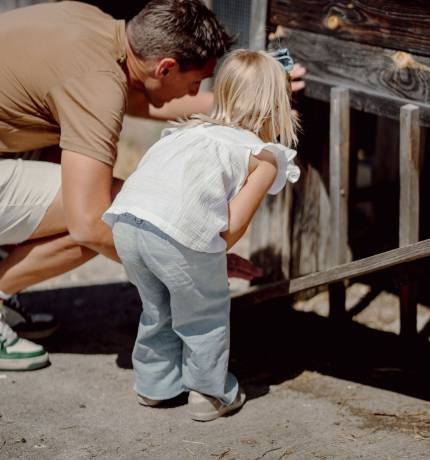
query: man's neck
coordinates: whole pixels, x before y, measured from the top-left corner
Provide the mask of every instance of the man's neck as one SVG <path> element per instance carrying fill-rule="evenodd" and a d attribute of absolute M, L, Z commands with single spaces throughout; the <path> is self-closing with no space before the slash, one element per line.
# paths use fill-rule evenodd
<path fill-rule="evenodd" d="M 128 81 L 131 86 L 140 90 L 144 91 L 144 87 L 143 83 L 148 76 L 147 70 L 145 69 L 145 65 L 143 61 L 136 55 L 132 48 L 126 35 L 125 39 L 126 59 L 125 64 Z"/>

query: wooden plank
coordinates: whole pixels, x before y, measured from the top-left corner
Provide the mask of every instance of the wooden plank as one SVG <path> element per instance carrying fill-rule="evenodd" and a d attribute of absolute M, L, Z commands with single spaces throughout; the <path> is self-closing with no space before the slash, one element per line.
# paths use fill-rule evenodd
<path fill-rule="evenodd" d="M 299 158 L 301 170 L 300 180 L 294 186 L 294 196 L 292 238 L 291 243 L 292 249 L 290 277 L 294 278 L 330 268 L 330 210 L 329 187 L 329 104 L 304 97 L 300 104 L 303 134 L 300 138 Z"/>
<path fill-rule="evenodd" d="M 349 94 L 348 90 L 344 88 L 332 88 L 331 93 L 330 116 L 330 179 L 331 239 L 332 243 L 331 256 L 333 266 L 346 263 L 348 259 L 348 205 L 349 183 L 349 158 L 350 136 L 350 117 Z M 330 309 L 329 316 L 334 319 L 344 319 L 346 311 L 346 296 L 344 283 L 340 282 L 329 286 L 329 299 Z"/>
<path fill-rule="evenodd" d="M 417 54 L 430 55 L 430 3 L 426 0 L 416 0 L 412 2 L 400 0 L 270 0 L 269 16 L 271 23 L 276 25 L 280 24 L 295 29 L 301 29 L 331 35 L 342 39 L 402 50 Z"/>
<path fill-rule="evenodd" d="M 346 79 L 334 79 L 328 77 L 320 78 L 314 75 L 307 75 L 305 78 L 306 84 L 305 95 L 310 98 L 327 102 L 330 102 L 330 91 L 333 86 L 342 86 L 347 87 L 350 91 L 350 107 L 357 110 L 388 118 L 395 120 L 399 120 L 400 116 L 400 108 L 404 105 L 410 103 L 410 100 L 386 95 L 376 92 L 369 88 L 358 87 L 350 82 Z M 424 127 L 430 127 L 430 104 L 414 101 L 413 104 L 420 108 L 420 124 Z"/>
<path fill-rule="evenodd" d="M 402 247 L 415 242 L 419 241 L 419 184 L 420 162 L 420 141 L 419 108 L 411 104 L 401 107 L 400 122 L 400 193 L 399 226 L 399 245 Z M 417 331 L 417 285 L 413 283 L 400 287 L 400 335 L 406 338 L 416 337 Z"/>
<path fill-rule="evenodd" d="M 399 226 L 399 245 L 403 246 L 419 241 L 419 180 L 420 158 L 420 139 L 419 108 L 411 104 L 401 107 L 400 122 L 400 193 Z"/>
<path fill-rule="evenodd" d="M 331 251 L 330 244 L 330 203 L 328 189 L 320 171 L 312 165 L 302 165 L 300 181 L 294 186 L 297 192 L 295 197 L 292 236 L 292 253 L 290 277 L 295 277 L 324 270 L 331 266 L 330 255 Z M 321 151 L 322 141 L 319 146 L 315 144 L 315 150 L 310 153 L 310 149 L 314 144 L 313 139 L 308 139 L 304 144 L 300 153 L 301 160 L 305 160 L 307 154 L 318 153 L 323 156 Z M 316 139 L 320 139 L 317 134 Z"/>
<path fill-rule="evenodd" d="M 286 240 L 286 235 L 290 232 L 283 226 L 290 221 L 284 214 L 289 212 L 286 206 L 286 193 L 292 193 L 289 186 L 287 191 L 283 191 L 275 196 L 267 196 L 257 211 L 252 221 L 251 227 L 250 244 L 250 259 L 253 263 L 262 268 L 264 272 L 264 276 L 255 280 L 256 283 L 261 284 L 278 280 L 284 279 L 283 268 L 283 257 L 287 257 L 288 252 L 283 250 L 283 246 Z M 289 272 L 285 273 L 288 277 Z"/>
<path fill-rule="evenodd" d="M 348 89 L 342 88 L 332 88 L 331 92 L 330 131 L 330 191 L 331 213 L 332 257 L 332 265 L 338 265 L 346 263 L 348 258 L 348 211 L 349 177 L 350 117 L 349 94 Z"/>
<path fill-rule="evenodd" d="M 291 266 L 292 246 L 291 242 L 292 232 L 292 221 L 293 199 L 293 192 L 291 188 L 287 186 L 287 187 L 283 193 L 284 199 L 281 215 L 281 262 L 282 278 L 290 278 L 291 274 Z"/>
<path fill-rule="evenodd" d="M 257 303 L 274 298 L 286 296 L 302 291 L 320 286 L 326 285 L 344 280 L 366 275 L 390 268 L 400 264 L 415 261 L 430 256 L 430 238 L 416 243 L 398 248 L 355 261 L 326 270 L 322 272 L 315 273 L 291 280 L 280 281 L 257 287 L 252 287 L 246 291 L 233 295 L 231 298 L 239 303 Z"/>
<path fill-rule="evenodd" d="M 306 65 L 309 75 L 332 81 L 338 86 L 343 86 L 354 87 L 383 96 L 387 96 L 426 103 L 430 103 L 430 58 L 363 44 L 348 42 L 324 35 L 297 30 L 283 29 L 282 33 L 285 37 L 281 40 L 289 49 L 295 60 Z"/>

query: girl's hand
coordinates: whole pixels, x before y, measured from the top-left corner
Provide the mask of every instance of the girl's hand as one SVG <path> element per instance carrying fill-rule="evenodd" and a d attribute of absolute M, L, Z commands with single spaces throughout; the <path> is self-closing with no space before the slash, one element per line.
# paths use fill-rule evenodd
<path fill-rule="evenodd" d="M 263 270 L 255 265 L 250 261 L 230 252 L 227 256 L 227 269 L 229 277 L 239 278 L 247 280 L 251 280 L 255 278 L 263 276 Z"/>
<path fill-rule="evenodd" d="M 293 68 L 290 73 L 291 81 L 292 91 L 295 92 L 302 90 L 305 86 L 305 82 L 301 79 L 306 73 L 306 68 L 300 64 L 295 64 Z M 297 80 L 299 81 L 294 81 Z"/>

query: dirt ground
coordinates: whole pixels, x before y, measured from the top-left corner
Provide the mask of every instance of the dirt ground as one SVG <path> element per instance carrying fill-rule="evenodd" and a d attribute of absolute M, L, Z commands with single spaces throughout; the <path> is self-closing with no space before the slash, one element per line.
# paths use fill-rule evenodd
<path fill-rule="evenodd" d="M 231 368 L 243 385 L 248 395 L 248 401 L 239 413 L 208 423 L 193 422 L 187 415 L 186 398 L 182 396 L 158 408 L 145 408 L 138 405 L 132 388 L 133 376 L 130 357 L 141 307 L 135 291 L 126 281 L 125 273 L 119 265 L 99 257 L 77 270 L 41 284 L 23 296 L 23 301 L 30 310 L 55 312 L 62 323 L 60 330 L 44 344 L 50 354 L 52 365 L 45 369 L 28 373 L 0 372 L 0 459 L 63 460 L 96 459 L 166 459 L 251 460 L 335 458 L 344 459 L 430 459 L 430 309 L 423 305 L 419 309 L 420 342 L 409 348 L 398 339 L 398 297 L 363 284 L 352 285 L 348 290 L 348 306 L 355 321 L 342 325 L 327 320 L 328 304 L 325 292 L 291 306 L 286 299 L 258 306 L 232 308 L 232 331 Z M 145 150 L 158 136 L 162 125 L 145 125 L 129 119 L 124 130 L 116 172 L 119 177 L 127 177 Z M 235 250 L 247 256 L 249 239 L 244 238 Z M 231 283 L 232 290 L 241 290 L 247 284 L 236 280 Z"/>
<path fill-rule="evenodd" d="M 311 459 L 315 458 L 364 459 L 430 459 L 430 396 L 428 324 L 430 309 L 420 306 L 420 327 L 424 328 L 422 340 L 411 348 L 405 347 L 396 334 L 398 327 L 398 299 L 393 294 L 373 291 L 368 285 L 356 284 L 348 289 L 348 306 L 356 311 L 354 321 L 344 325 L 334 324 L 327 318 L 327 295 L 321 293 L 309 300 L 290 305 L 284 300 L 253 307 L 233 308 L 231 366 L 248 393 L 248 401 L 238 414 L 208 423 L 192 422 L 187 415 L 185 397 L 180 397 L 159 408 L 145 408 L 138 405 L 132 388 L 133 378 L 130 359 L 140 308 L 135 290 L 126 281 L 120 266 L 98 258 L 81 269 L 51 281 L 24 295 L 23 300 L 29 309 L 55 311 L 62 323 L 61 329 L 44 344 L 50 353 L 52 365 L 48 368 L 30 373 L 0 372 L 0 459 L 225 459 Z"/>
<path fill-rule="evenodd" d="M 286 299 L 257 306 L 232 308 L 232 331 L 231 368 L 247 391 L 248 401 L 239 413 L 208 423 L 193 422 L 187 415 L 186 398 L 182 396 L 158 408 L 145 408 L 138 405 L 132 388 L 133 376 L 130 357 L 141 307 L 135 291 L 126 281 L 125 274 L 119 265 L 99 257 L 80 269 L 41 284 L 22 297 L 29 310 L 54 312 L 62 322 L 60 330 L 44 344 L 50 354 L 52 366 L 32 373 L 0 372 L 0 459 L 58 460 L 115 459 L 233 460 L 322 459 L 430 459 L 430 308 L 420 305 L 418 323 L 422 331 L 419 343 L 409 348 L 398 338 L 398 299 L 393 293 L 383 292 L 363 284 L 352 285 L 348 290 L 348 305 L 354 321 L 336 325 L 327 319 L 328 304 L 325 292 L 291 306 Z M 115 174 L 123 179 L 132 171 L 144 152 L 158 137 L 163 125 L 126 119 Z M 249 251 L 244 238 L 238 251 L 244 255 Z M 230 287 L 237 291 L 246 285 L 235 280 Z"/>

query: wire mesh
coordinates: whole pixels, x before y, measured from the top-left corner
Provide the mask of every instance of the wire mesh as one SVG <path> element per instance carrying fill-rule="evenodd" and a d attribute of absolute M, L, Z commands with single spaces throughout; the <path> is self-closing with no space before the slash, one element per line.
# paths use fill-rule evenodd
<path fill-rule="evenodd" d="M 249 44 L 250 25 L 252 0 L 213 0 L 212 4 L 212 8 L 217 17 L 230 33 L 237 36 L 237 42 L 235 46 L 237 48 L 248 48 Z"/>

